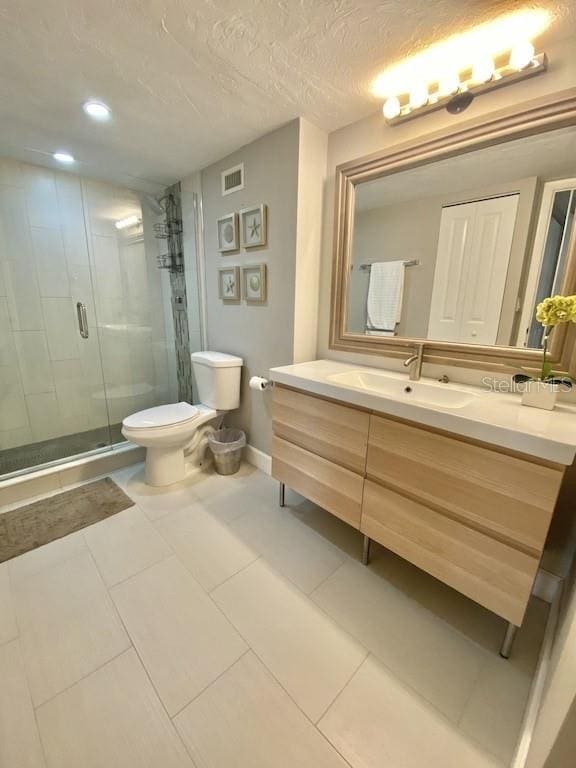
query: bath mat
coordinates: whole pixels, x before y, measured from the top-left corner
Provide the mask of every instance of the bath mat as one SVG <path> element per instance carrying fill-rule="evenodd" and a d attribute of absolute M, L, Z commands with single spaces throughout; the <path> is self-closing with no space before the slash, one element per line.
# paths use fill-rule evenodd
<path fill-rule="evenodd" d="M 0 514 L 0 563 L 79 530 L 133 506 L 134 502 L 121 490 L 111 478 L 108 477 Z"/>

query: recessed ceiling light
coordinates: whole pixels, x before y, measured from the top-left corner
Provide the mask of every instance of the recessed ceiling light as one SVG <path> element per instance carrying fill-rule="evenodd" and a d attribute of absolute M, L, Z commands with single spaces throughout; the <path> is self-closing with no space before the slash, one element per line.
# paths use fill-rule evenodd
<path fill-rule="evenodd" d="M 86 114 L 96 120 L 105 121 L 111 118 L 111 110 L 106 104 L 96 101 L 88 101 L 83 104 L 83 109 Z"/>
<path fill-rule="evenodd" d="M 64 151 L 58 151 L 53 154 L 53 158 L 57 161 L 66 164 L 71 164 L 75 162 L 75 158 L 69 153 Z"/>

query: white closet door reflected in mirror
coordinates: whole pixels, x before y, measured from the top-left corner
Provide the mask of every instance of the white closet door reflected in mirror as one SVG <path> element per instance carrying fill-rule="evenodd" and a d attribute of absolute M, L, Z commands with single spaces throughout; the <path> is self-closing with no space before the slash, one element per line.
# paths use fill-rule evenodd
<path fill-rule="evenodd" d="M 496 344 L 501 315 L 505 315 L 505 307 L 500 313 L 494 312 L 494 306 L 502 306 L 518 203 L 518 195 L 511 195 L 446 207 L 442 209 L 428 332 L 428 337 L 439 340 L 487 344 Z"/>

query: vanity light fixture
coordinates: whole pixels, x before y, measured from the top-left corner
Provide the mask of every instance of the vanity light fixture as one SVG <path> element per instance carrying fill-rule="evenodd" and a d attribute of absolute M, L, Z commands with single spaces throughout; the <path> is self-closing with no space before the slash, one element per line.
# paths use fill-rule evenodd
<path fill-rule="evenodd" d="M 429 94 L 428 89 L 425 83 L 418 83 L 411 89 L 409 96 L 409 105 L 411 109 L 417 109 L 426 105 L 429 99 Z"/>
<path fill-rule="evenodd" d="M 443 73 L 439 80 L 438 87 L 438 97 L 444 97 L 454 95 L 459 91 L 461 83 L 460 82 L 460 74 L 455 70 L 448 70 Z"/>
<path fill-rule="evenodd" d="M 95 120 L 102 122 L 109 120 L 111 117 L 111 110 L 107 105 L 99 101 L 89 100 L 83 104 L 83 111 L 89 116 Z"/>
<path fill-rule="evenodd" d="M 115 222 L 115 226 L 118 230 L 122 230 L 127 228 L 141 224 L 142 220 L 138 215 L 134 214 L 123 219 L 121 219 Z"/>
<path fill-rule="evenodd" d="M 389 120 L 393 119 L 399 115 L 401 111 L 401 107 L 400 102 L 398 98 L 393 96 L 388 98 L 383 107 L 383 113 L 385 118 Z"/>
<path fill-rule="evenodd" d="M 494 62 L 489 56 L 483 56 L 475 61 L 472 70 L 472 84 L 480 84 L 487 83 L 494 78 L 495 68 Z"/>
<path fill-rule="evenodd" d="M 535 56 L 535 50 L 533 44 L 528 41 L 521 43 L 519 43 L 512 48 L 509 62 L 511 67 L 519 71 L 523 70 L 530 66 Z"/>
<path fill-rule="evenodd" d="M 552 17 L 548 11 L 541 9 L 528 9 L 506 15 L 437 44 L 387 70 L 375 79 L 372 86 L 373 94 L 384 99 L 383 112 L 388 123 L 394 124 L 443 107 L 456 114 L 467 108 L 476 96 L 498 87 L 504 86 L 544 72 L 548 67 L 545 53 L 536 53 L 532 40 L 550 24 Z"/>
<path fill-rule="evenodd" d="M 57 161 L 64 164 L 71 164 L 75 162 L 75 158 L 69 153 L 65 151 L 58 151 L 53 153 L 53 158 Z"/>

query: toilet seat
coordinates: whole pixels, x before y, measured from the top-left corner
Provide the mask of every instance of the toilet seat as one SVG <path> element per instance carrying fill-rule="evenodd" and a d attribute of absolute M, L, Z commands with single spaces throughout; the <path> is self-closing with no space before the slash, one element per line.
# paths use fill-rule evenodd
<path fill-rule="evenodd" d="M 143 410 L 126 417 L 123 421 L 123 425 L 131 430 L 160 428 L 183 424 L 196 419 L 200 413 L 200 409 L 185 402 L 176 403 L 158 406 Z"/>

